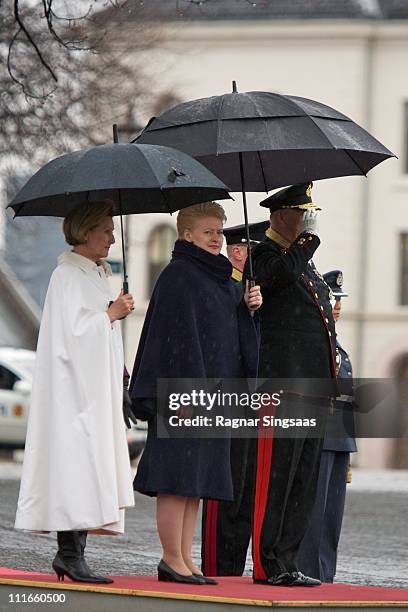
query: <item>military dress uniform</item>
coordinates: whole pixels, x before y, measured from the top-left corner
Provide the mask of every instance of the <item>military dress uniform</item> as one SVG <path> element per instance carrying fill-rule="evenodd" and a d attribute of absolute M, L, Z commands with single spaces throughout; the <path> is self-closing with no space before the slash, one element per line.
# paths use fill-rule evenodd
<path fill-rule="evenodd" d="M 211 500 L 204 500 L 202 518 L 202 568 L 204 575 L 226 576 L 243 574 L 252 530 L 253 500 L 254 492 L 256 452 L 256 438 L 232 438 L 230 454 L 232 480 L 233 484 L 234 500 L 230 502 Z M 247 244 L 245 226 L 240 225 L 224 230 L 227 245 L 241 244 Z M 270 222 L 263 222 L 255 224 L 250 224 L 251 247 L 256 246 L 258 239 L 262 238 Z M 237 283 L 242 283 L 243 273 L 233 266 L 232 280 Z"/>
<path fill-rule="evenodd" d="M 356 452 L 357 448 L 354 436 L 354 421 L 351 401 L 337 401 L 334 405 L 334 410 L 332 415 L 328 417 L 319 474 L 317 493 L 310 524 L 299 549 L 298 562 L 301 571 L 324 582 L 333 582 L 336 571 L 337 553 L 343 517 L 350 452 Z M 337 347 L 339 359 L 338 383 L 342 396 L 351 399 L 353 395 L 353 380 L 352 367 L 349 356 L 337 340 Z M 342 288 L 342 274 L 338 269 L 324 275 L 325 280 L 332 290 L 334 297 L 348 296 Z"/>
<path fill-rule="evenodd" d="M 296 561 L 297 550 L 306 529 L 308 517 L 313 506 L 322 442 L 318 439 L 297 440 L 264 438 L 261 431 L 257 439 L 232 441 L 232 470 L 234 489 L 234 503 L 207 502 L 204 509 L 203 532 L 203 570 L 210 575 L 241 575 L 244 569 L 248 543 L 252 532 L 254 570 L 254 580 L 264 580 L 269 576 L 297 570 Z M 253 251 L 255 277 L 262 286 L 264 303 L 261 309 L 261 360 L 260 377 L 275 378 L 303 377 L 332 378 L 335 374 L 335 335 L 328 287 L 309 260 L 320 243 L 319 237 L 304 233 L 291 245 L 275 232 L 268 230 L 267 236 Z M 277 199 L 284 194 L 280 204 L 293 202 L 299 208 L 312 202 L 305 187 L 283 190 L 271 197 Z M 252 530 L 249 520 L 252 515 Z"/>
<path fill-rule="evenodd" d="M 253 251 L 254 276 L 262 288 L 263 304 L 260 310 L 261 340 L 259 377 L 274 379 L 315 379 L 336 380 L 336 354 L 335 329 L 328 287 L 311 260 L 320 243 L 319 236 L 305 231 L 291 244 L 270 227 L 265 238 Z M 271 577 L 271 583 L 280 576 L 295 575 L 299 570 L 296 559 L 299 547 L 305 533 L 313 508 L 317 485 L 323 438 L 299 437 L 288 438 L 258 435 L 253 532 L 254 581 L 265 581 Z M 270 212 L 285 208 L 316 208 L 311 199 L 311 185 L 300 185 L 279 191 L 261 204 L 270 208 Z M 300 581 L 294 584 L 301 584 L 304 577 L 300 576 Z"/>

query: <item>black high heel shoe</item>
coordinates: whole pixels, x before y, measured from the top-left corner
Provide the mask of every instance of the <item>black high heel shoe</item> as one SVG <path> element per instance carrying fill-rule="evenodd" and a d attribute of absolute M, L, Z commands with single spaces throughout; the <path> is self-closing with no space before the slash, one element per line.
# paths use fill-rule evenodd
<path fill-rule="evenodd" d="M 211 578 L 208 577 L 201 574 L 199 574 L 193 573 L 193 576 L 203 579 L 205 584 L 214 585 L 218 585 L 219 583 L 215 579 Z"/>
<path fill-rule="evenodd" d="M 158 566 L 158 580 L 168 582 L 182 583 L 199 585 L 206 584 L 203 578 L 196 576 L 192 574 L 187 576 L 180 574 L 175 571 L 168 565 L 167 565 L 162 558 Z"/>
<path fill-rule="evenodd" d="M 57 533 L 57 537 L 59 549 L 53 561 L 52 566 L 58 577 L 58 581 L 63 581 L 66 574 L 72 581 L 79 582 L 109 584 L 114 581 L 106 577 L 93 574 L 85 561 L 84 554 L 86 543 L 87 531 L 67 531 Z"/>

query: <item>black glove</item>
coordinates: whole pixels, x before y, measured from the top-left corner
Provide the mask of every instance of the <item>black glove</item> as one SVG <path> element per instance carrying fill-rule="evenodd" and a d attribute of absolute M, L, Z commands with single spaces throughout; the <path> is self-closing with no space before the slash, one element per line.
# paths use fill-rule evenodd
<path fill-rule="evenodd" d="M 134 425 L 138 424 L 136 418 L 132 410 L 132 402 L 128 390 L 128 386 L 129 378 L 125 376 L 123 378 L 123 415 L 126 426 L 130 429 L 131 427 L 131 421 Z"/>

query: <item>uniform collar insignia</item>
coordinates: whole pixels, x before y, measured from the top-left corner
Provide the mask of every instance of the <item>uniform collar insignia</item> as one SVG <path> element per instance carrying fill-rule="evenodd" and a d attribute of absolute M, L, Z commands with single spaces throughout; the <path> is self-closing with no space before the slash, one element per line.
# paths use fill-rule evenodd
<path fill-rule="evenodd" d="M 270 227 L 270 228 L 267 229 L 266 234 L 267 237 L 278 244 L 281 248 L 285 249 L 289 248 L 289 247 L 291 243 L 283 237 L 276 231 Z"/>

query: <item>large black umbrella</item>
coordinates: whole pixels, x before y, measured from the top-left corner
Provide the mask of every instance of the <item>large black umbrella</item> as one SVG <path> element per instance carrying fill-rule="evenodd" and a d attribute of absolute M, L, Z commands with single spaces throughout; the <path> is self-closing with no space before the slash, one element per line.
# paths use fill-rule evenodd
<path fill-rule="evenodd" d="M 369 170 L 387 158 L 394 156 L 391 152 L 365 130 L 343 114 L 328 106 L 309 99 L 266 92 L 254 92 L 238 93 L 234 81 L 232 93 L 195 100 L 177 105 L 151 121 L 137 138 L 136 142 L 168 145 L 190 154 L 202 163 L 229 186 L 231 191 L 243 191 L 245 223 L 248 227 L 245 191 L 268 191 L 273 188 L 320 179 L 352 175 L 366 175 Z"/>
<path fill-rule="evenodd" d="M 76 206 L 85 200 L 92 201 L 108 198 L 114 202 L 116 214 L 124 214 L 158 212 L 173 212 L 196 203 L 212 199 L 229 199 L 228 187 L 201 164 L 185 153 L 166 146 L 155 146 L 143 144 L 125 144 L 113 143 L 99 146 L 66 154 L 51 161 L 34 174 L 17 194 L 9 205 L 15 212 L 15 216 L 55 216 L 64 217 Z"/>
<path fill-rule="evenodd" d="M 50 216 L 65 217 L 73 208 L 86 200 L 90 201 L 108 199 L 113 200 L 116 214 L 146 213 L 153 212 L 173 212 L 193 204 L 215 199 L 225 199 L 230 197 L 226 185 L 196 160 L 183 152 L 164 146 L 140 144 L 125 144 L 114 143 L 99 146 L 66 154 L 49 162 L 30 178 L 9 205 L 15 212 L 15 216 Z M 122 233 L 122 243 L 124 263 L 124 280 L 127 284 L 126 265 Z"/>

